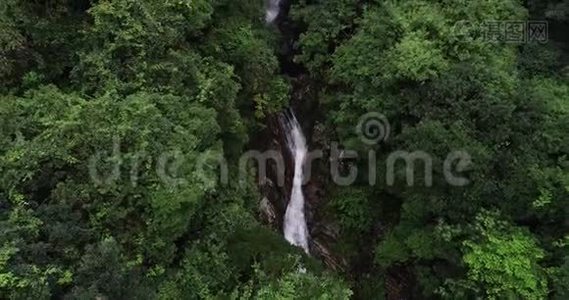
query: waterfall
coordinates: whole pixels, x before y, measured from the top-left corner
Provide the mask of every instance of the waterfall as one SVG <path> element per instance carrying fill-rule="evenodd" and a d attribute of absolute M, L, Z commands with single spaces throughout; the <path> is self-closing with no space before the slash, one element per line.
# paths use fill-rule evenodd
<path fill-rule="evenodd" d="M 267 4 L 265 18 L 266 23 L 271 23 L 278 17 L 280 10 L 280 4 L 281 0 L 267 0 Z"/>
<path fill-rule="evenodd" d="M 302 247 L 306 253 L 309 253 L 308 246 L 308 234 L 307 225 L 304 212 L 304 203 L 305 201 L 302 189 L 303 177 L 303 166 L 307 153 L 306 141 L 301 128 L 292 110 L 288 110 L 283 115 L 283 127 L 285 130 L 286 141 L 294 159 L 294 174 L 291 194 L 286 211 L 284 221 L 284 235 L 286 240 L 290 243 L 296 246 Z"/>

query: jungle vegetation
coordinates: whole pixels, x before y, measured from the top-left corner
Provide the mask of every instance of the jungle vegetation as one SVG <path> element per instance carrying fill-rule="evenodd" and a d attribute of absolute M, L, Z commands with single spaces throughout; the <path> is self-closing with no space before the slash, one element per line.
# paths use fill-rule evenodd
<path fill-rule="evenodd" d="M 284 26 L 292 28 L 285 34 L 275 25 L 264 24 L 264 0 L 1 0 L 0 5 L 0 299 L 383 299 L 393 295 L 392 278 L 404 278 L 403 299 L 567 299 L 569 295 L 569 0 L 295 0 L 287 4 Z M 374 149 L 380 162 L 394 150 L 425 151 L 434 156 L 433 186 L 406 184 L 404 167 L 391 186 L 382 182 L 372 186 L 362 177 L 349 187 L 326 184 L 325 220 L 339 226 L 340 237 L 330 245 L 331 251 L 347 261 L 346 269 L 336 270 L 287 243 L 280 233 L 258 220 L 261 192 L 254 175 L 222 185 L 217 179 L 206 180 L 193 170 L 203 153 L 225 157 L 230 178 L 237 178 L 239 157 L 267 126 L 267 119 L 288 106 L 299 74 L 286 73 L 284 64 L 294 65 L 311 91 L 301 101 L 316 103 L 319 112 L 311 116 L 321 130 L 311 138 L 326 145 L 333 140 L 363 153 Z M 528 23 L 531 19 L 548 22 L 548 41 L 488 41 L 477 26 L 458 32 L 456 24 L 484 24 L 489 21 Z M 391 122 L 390 138 L 377 145 L 364 144 L 353 131 L 361 115 L 372 111 L 380 112 Z M 468 152 L 473 162 L 463 173 L 470 183 L 460 187 L 448 186 L 441 171 L 446 154 L 458 149 Z M 183 163 L 176 166 L 176 184 L 164 182 L 156 167 L 164 153 L 184 153 Z M 112 174 L 118 161 L 118 176 L 94 183 L 93 164 L 98 174 Z M 365 170 L 367 160 L 352 162 Z M 385 174 L 385 166 L 379 164 L 377 174 Z M 204 171 L 213 176 L 218 170 L 212 167 Z"/>

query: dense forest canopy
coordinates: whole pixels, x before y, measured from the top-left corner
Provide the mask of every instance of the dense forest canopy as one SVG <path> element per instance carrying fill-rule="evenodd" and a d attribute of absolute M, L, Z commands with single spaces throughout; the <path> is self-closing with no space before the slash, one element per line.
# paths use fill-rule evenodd
<path fill-rule="evenodd" d="M 1 0 L 0 5 L 0 299 L 568 299 L 569 293 L 569 0 L 280 0 L 280 13 L 272 23 L 266 23 L 264 0 Z M 283 211 L 290 193 L 290 170 L 284 187 L 277 187 L 273 172 L 261 181 L 257 172 L 261 165 L 243 164 L 243 152 L 279 150 L 279 115 L 290 106 L 296 111 L 310 149 L 322 149 L 323 157 L 313 169 L 304 190 L 310 239 L 310 253 L 287 243 L 282 232 Z M 356 133 L 363 116 L 371 115 L 382 121 L 379 139 L 369 141 Z M 412 155 L 406 165 L 426 154 L 430 160 L 416 163 L 412 182 L 405 164 L 393 162 L 394 155 Z M 338 177 L 357 169 L 357 175 L 347 184 L 338 184 Z M 331 158 L 340 152 L 340 164 Z M 334 165 L 340 174 L 329 174 Z"/>

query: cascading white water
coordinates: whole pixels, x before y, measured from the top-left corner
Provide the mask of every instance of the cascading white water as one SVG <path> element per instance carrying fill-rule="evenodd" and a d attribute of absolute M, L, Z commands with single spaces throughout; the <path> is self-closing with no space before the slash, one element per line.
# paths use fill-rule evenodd
<path fill-rule="evenodd" d="M 292 110 L 284 113 L 283 124 L 285 129 L 286 141 L 294 159 L 294 173 L 292 189 L 284 220 L 284 231 L 285 239 L 290 243 L 296 246 L 303 248 L 306 253 L 309 253 L 308 244 L 308 234 L 307 225 L 304 212 L 304 195 L 302 190 L 303 176 L 303 167 L 307 152 L 306 142 L 300 126 Z"/>
<path fill-rule="evenodd" d="M 267 5 L 265 17 L 265 21 L 268 23 L 272 23 L 278 16 L 280 11 L 280 6 L 281 0 L 267 0 Z"/>

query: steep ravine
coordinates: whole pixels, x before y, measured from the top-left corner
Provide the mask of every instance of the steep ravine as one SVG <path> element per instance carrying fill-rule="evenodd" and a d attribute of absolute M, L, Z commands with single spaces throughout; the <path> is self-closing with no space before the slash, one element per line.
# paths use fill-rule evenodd
<path fill-rule="evenodd" d="M 327 163 L 324 159 L 314 161 L 311 166 L 312 174 L 299 189 L 295 189 L 295 172 L 298 168 L 299 161 L 295 160 L 295 153 L 291 149 L 291 127 L 286 122 L 282 122 L 283 118 L 288 113 L 281 113 L 267 117 L 267 130 L 263 131 L 256 139 L 260 141 L 270 141 L 269 145 L 263 142 L 265 150 L 270 149 L 279 151 L 283 156 L 286 164 L 284 186 L 279 187 L 276 166 L 268 163 L 267 180 L 259 187 L 263 196 L 260 204 L 261 216 L 265 223 L 282 233 L 291 243 L 301 247 L 312 256 L 323 261 L 331 269 L 344 270 L 348 267 L 346 260 L 332 253 L 331 248 L 338 238 L 339 230 L 335 224 L 324 221 L 324 216 L 318 211 L 326 204 L 325 187 L 328 180 Z M 326 147 L 320 143 L 315 145 L 312 141 L 318 116 L 318 106 L 317 95 L 313 95 L 312 84 L 305 69 L 293 62 L 294 53 L 292 45 L 298 37 L 298 33 L 293 24 L 286 15 L 289 9 L 287 0 L 268 0 L 266 18 L 269 22 L 268 26 L 275 26 L 279 30 L 281 37 L 281 46 L 278 53 L 282 73 L 289 77 L 292 87 L 289 108 L 296 116 L 298 123 L 298 128 L 305 139 L 307 150 Z M 291 198 L 299 197 L 299 191 L 303 197 L 303 212 L 307 225 L 307 246 L 299 242 L 294 242 L 290 229 L 285 227 L 285 220 Z M 279 5 L 279 14 L 274 14 L 275 4 Z M 296 232 L 303 230 L 301 225 Z"/>

